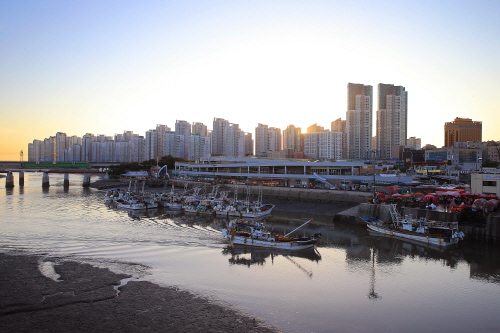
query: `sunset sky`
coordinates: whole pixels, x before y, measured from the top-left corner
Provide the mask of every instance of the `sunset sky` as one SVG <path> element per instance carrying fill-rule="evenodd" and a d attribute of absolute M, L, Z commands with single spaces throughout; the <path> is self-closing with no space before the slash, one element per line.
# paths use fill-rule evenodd
<path fill-rule="evenodd" d="M 304 129 L 315 123 L 329 129 L 331 121 L 346 116 L 347 82 L 374 86 L 374 116 L 376 112 L 378 83 L 401 85 L 408 91 L 408 136 L 421 137 L 423 145 L 432 144 L 441 147 L 444 143 L 444 123 L 461 117 L 483 122 L 483 140 L 500 140 L 500 1 L 366 1 L 272 1 L 188 1 L 96 1 L 6 0 L 0 3 L 0 160 L 19 160 L 19 150 L 24 150 L 27 161 L 27 145 L 35 139 L 42 140 L 60 131 L 70 135 L 82 136 L 86 133 L 113 135 L 128 130 L 141 135 L 158 124 L 165 124 L 173 128 L 176 120 L 205 123 L 211 130 L 214 117 L 227 119 L 245 131 L 254 133 L 258 122 L 283 129 L 292 124 Z"/>

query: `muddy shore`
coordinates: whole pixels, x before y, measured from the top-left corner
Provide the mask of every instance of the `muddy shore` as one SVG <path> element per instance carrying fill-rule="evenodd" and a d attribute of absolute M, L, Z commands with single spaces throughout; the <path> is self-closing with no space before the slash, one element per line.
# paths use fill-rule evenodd
<path fill-rule="evenodd" d="M 123 274 L 115 274 L 108 269 L 95 267 L 88 264 L 51 258 L 15 253 L 0 253 L 0 326 L 2 332 L 187 332 L 248 332 L 265 333 L 280 332 L 255 318 L 209 300 L 175 288 L 165 288 L 146 281 L 126 281 L 130 276 Z"/>

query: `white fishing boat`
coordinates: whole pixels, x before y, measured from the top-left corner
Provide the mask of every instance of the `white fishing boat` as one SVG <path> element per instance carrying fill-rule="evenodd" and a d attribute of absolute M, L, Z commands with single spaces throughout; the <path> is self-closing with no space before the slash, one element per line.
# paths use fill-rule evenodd
<path fill-rule="evenodd" d="M 315 234 L 314 236 L 293 238 L 288 236 L 313 220 L 309 220 L 300 226 L 287 234 L 283 236 L 278 235 L 266 230 L 263 224 L 258 222 L 253 223 L 249 221 L 238 219 L 230 222 L 227 228 L 223 229 L 222 232 L 224 238 L 228 240 L 231 245 L 236 244 L 260 247 L 278 248 L 290 250 L 299 250 L 314 247 L 321 235 L 322 234 Z"/>
<path fill-rule="evenodd" d="M 416 241 L 427 244 L 440 247 L 444 247 L 456 244 L 465 237 L 463 232 L 459 231 L 458 222 L 444 222 L 429 220 L 425 218 L 415 219 L 410 216 L 401 217 L 397 209 L 395 204 L 386 205 L 389 210 L 391 217 L 391 221 L 383 221 L 368 217 L 364 219 L 366 220 L 368 229 L 380 233 L 393 237 Z"/>
<path fill-rule="evenodd" d="M 258 203 L 250 203 L 242 207 L 237 208 L 239 209 L 229 211 L 229 216 L 233 216 L 243 218 L 260 218 L 271 214 L 274 207 L 274 204 L 262 204 Z"/>
<path fill-rule="evenodd" d="M 133 210 L 142 210 L 149 209 L 158 208 L 158 204 L 160 200 L 158 196 L 154 195 L 149 196 L 141 195 L 133 195 L 129 194 L 124 196 L 120 199 L 115 201 L 118 208 L 128 209 Z"/>

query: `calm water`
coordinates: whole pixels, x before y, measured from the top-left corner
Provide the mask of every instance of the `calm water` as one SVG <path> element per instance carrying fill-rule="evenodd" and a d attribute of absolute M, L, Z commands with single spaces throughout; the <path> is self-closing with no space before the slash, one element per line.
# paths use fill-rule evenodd
<path fill-rule="evenodd" d="M 323 240 L 316 250 L 299 253 L 285 253 L 243 248 L 228 248 L 218 232 L 227 220 L 175 214 L 158 210 L 145 214 L 131 214 L 105 205 L 102 191 L 82 189 L 82 175 L 70 175 L 70 188 L 66 192 L 62 187 L 63 175 L 50 174 L 51 187 L 45 192 L 41 187 L 42 173 L 27 173 L 24 189 L 19 187 L 16 173 L 16 187 L 12 190 L 5 189 L 5 178 L 0 179 L 0 251 L 19 250 L 86 261 L 163 285 L 174 285 L 214 299 L 261 318 L 287 332 L 500 332 L 500 262 L 498 249 L 466 243 L 451 250 L 440 251 L 392 239 L 369 235 L 364 227 L 348 225 L 313 225 L 304 229 L 305 233 L 322 232 Z M 275 216 L 266 223 L 276 229 L 290 231 L 301 223 Z"/>

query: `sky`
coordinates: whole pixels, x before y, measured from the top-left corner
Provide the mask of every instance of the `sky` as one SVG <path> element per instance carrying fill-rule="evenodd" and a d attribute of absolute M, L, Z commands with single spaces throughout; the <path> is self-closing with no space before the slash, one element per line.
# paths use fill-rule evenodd
<path fill-rule="evenodd" d="M 254 133 L 258 123 L 283 129 L 290 125 L 301 127 L 304 133 L 309 125 L 317 124 L 329 130 L 332 120 L 346 117 L 348 82 L 374 86 L 374 125 L 377 105 L 377 84 L 382 83 L 404 86 L 408 92 L 408 137 L 415 136 L 422 139 L 422 145 L 431 144 L 441 147 L 444 143 L 444 123 L 460 117 L 483 122 L 483 140 L 500 140 L 500 97 L 500 1 L 470 0 L 413 1 L 361 0 L 322 1 L 308 0 L 201 1 L 53 0 L 6 0 L 0 3 L 0 160 L 19 161 L 21 149 L 27 161 L 28 143 L 53 136 L 58 132 L 80 136 L 86 133 L 112 135 L 130 131 L 141 135 L 161 123 L 173 128 L 176 120 L 205 123 L 212 130 L 213 118 L 222 118 L 239 125 L 243 131 Z"/>

